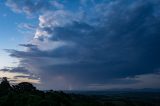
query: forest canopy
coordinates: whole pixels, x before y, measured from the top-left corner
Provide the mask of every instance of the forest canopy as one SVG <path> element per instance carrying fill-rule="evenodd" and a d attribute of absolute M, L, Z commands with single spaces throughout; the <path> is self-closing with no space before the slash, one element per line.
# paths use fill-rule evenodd
<path fill-rule="evenodd" d="M 55 91 L 51 90 L 45 91 L 41 91 L 37 89 L 30 83 L 26 82 L 22 82 L 18 84 L 14 85 L 10 85 L 10 84 L 6 77 L 5 77 L 1 79 L 0 88 L 0 106 L 159 106 L 160 104 L 159 100 L 160 96 L 160 94 L 158 93 L 116 93 L 118 94 L 115 93 L 111 95 L 111 93 L 108 93 L 108 95 L 87 95 L 87 93 L 82 95 L 82 94 L 69 93 L 65 93 L 62 91 Z"/>

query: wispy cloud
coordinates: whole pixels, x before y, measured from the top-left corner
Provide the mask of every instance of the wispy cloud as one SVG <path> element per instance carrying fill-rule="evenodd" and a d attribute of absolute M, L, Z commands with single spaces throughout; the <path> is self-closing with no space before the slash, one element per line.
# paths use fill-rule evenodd
<path fill-rule="evenodd" d="M 22 82 L 28 82 L 36 84 L 39 84 L 40 82 L 40 81 L 39 77 L 30 72 L 26 69 L 23 67 L 19 67 L 13 68 L 11 67 L 9 68 L 10 67 L 3 69 L 0 70 L 0 78 L 5 77 L 7 77 L 12 84 L 16 84 Z"/>

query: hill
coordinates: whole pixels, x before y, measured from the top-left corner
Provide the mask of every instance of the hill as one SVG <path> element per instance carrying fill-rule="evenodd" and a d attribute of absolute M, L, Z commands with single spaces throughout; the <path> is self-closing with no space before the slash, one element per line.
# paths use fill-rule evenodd
<path fill-rule="evenodd" d="M 153 92 L 149 93 L 141 92 L 134 93 L 136 92 L 127 92 L 119 93 L 121 92 L 114 93 L 110 93 L 103 95 L 99 95 L 93 94 L 87 95 L 75 93 L 65 93 L 61 91 L 54 91 L 52 90 L 43 92 L 45 91 L 43 91 L 37 90 L 33 85 L 27 82 L 23 82 L 19 84 L 12 86 L 10 86 L 9 81 L 8 83 L 7 78 L 3 78 L 1 83 L 0 86 L 0 106 L 160 106 L 160 94 L 158 93 Z"/>

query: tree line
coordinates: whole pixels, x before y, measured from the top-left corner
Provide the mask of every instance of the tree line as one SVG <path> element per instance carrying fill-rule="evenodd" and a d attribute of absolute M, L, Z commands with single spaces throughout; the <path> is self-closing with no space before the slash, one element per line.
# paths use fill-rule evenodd
<path fill-rule="evenodd" d="M 148 94 L 139 93 L 137 94 L 127 93 L 124 95 L 120 94 L 116 95 L 88 95 L 88 96 L 80 94 L 69 93 L 65 93 L 61 91 L 55 91 L 51 90 L 47 91 L 41 91 L 37 89 L 30 83 L 26 82 L 22 82 L 18 84 L 14 85 L 10 85 L 10 84 L 6 77 L 5 77 L 1 79 L 0 88 L 0 106 L 160 106 L 160 94 L 149 94 L 149 96 L 146 95 Z"/>

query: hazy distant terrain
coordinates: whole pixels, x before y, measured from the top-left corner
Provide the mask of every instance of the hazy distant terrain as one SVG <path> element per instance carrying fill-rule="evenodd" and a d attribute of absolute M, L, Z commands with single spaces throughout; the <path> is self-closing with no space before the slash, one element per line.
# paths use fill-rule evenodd
<path fill-rule="evenodd" d="M 106 95 L 88 95 L 68 94 L 62 93 L 64 92 L 49 91 L 45 93 L 41 91 L 28 92 L 24 91 L 25 92 L 10 92 L 6 95 L 2 96 L 0 96 L 0 106 L 160 106 L 160 93 L 156 94 L 158 93 L 126 93 L 122 94 Z"/>
<path fill-rule="evenodd" d="M 73 91 L 67 92 L 65 93 L 61 91 L 52 91 L 54 90 L 46 91 L 42 91 L 38 90 L 31 84 L 27 82 L 23 82 L 16 85 L 11 86 L 8 81 L 7 78 L 3 78 L 1 83 L 0 86 L 0 106 L 160 106 L 160 92 L 128 92 L 122 91 L 124 92 L 116 91 L 82 91 L 84 92 Z"/>

